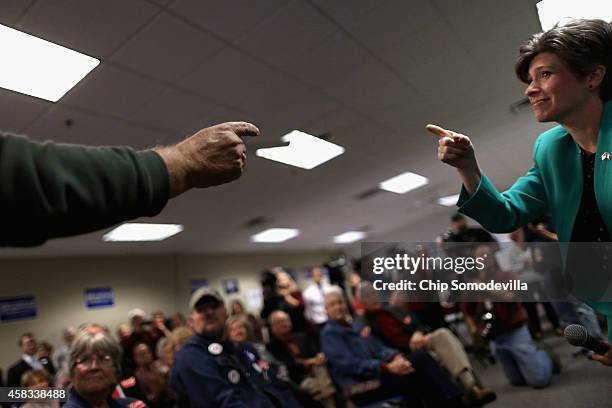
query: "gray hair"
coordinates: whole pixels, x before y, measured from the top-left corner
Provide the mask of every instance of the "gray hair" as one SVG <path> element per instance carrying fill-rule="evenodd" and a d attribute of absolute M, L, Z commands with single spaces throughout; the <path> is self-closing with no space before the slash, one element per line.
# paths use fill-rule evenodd
<path fill-rule="evenodd" d="M 380 302 L 380 297 L 378 292 L 369 281 L 363 281 L 360 285 L 358 291 L 358 298 L 363 302 L 373 303 Z"/>
<path fill-rule="evenodd" d="M 72 374 L 77 363 L 78 358 L 85 353 L 90 352 L 97 353 L 103 355 L 109 355 L 112 359 L 118 381 L 120 377 L 121 357 L 121 349 L 118 343 L 108 334 L 104 332 L 92 332 L 84 330 L 84 331 L 79 332 L 71 347 L 69 361 L 70 373 Z"/>
<path fill-rule="evenodd" d="M 272 325 L 276 321 L 279 316 L 282 316 L 287 318 L 290 319 L 290 318 L 289 314 L 282 310 L 276 310 L 272 312 L 269 317 L 268 320 L 269 325 Z"/>
<path fill-rule="evenodd" d="M 327 299 L 333 296 L 338 296 L 343 302 L 344 303 L 343 293 L 342 289 L 338 286 L 336 285 L 332 285 L 328 290 L 324 297 L 324 300 L 327 301 Z"/>

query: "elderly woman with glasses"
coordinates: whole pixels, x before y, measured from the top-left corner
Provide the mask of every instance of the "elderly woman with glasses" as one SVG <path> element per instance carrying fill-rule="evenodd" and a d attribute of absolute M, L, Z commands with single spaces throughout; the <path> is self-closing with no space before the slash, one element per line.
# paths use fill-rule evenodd
<path fill-rule="evenodd" d="M 138 408 L 147 407 L 142 401 L 126 398 L 113 399 L 112 394 L 117 384 L 120 374 L 120 359 L 121 355 L 120 348 L 116 341 L 104 332 L 82 331 L 76 338 L 71 348 L 69 360 L 70 374 L 72 384 L 65 408 L 119 408 L 123 407 Z"/>

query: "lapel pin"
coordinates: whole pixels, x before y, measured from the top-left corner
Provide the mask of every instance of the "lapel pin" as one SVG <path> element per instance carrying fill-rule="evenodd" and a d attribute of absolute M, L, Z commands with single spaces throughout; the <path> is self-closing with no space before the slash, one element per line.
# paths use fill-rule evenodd
<path fill-rule="evenodd" d="M 603 161 L 607 160 L 611 160 L 612 158 L 612 154 L 609 152 L 604 152 L 601 156 L 601 160 Z"/>

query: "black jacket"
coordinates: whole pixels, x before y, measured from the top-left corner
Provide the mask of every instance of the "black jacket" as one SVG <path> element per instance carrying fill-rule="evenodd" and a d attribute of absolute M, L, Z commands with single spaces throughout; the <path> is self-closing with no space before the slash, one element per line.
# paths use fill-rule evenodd
<path fill-rule="evenodd" d="M 29 364 L 22 359 L 21 359 L 8 369 L 7 376 L 7 387 L 21 387 L 21 378 L 24 373 L 28 371 L 33 369 Z"/>

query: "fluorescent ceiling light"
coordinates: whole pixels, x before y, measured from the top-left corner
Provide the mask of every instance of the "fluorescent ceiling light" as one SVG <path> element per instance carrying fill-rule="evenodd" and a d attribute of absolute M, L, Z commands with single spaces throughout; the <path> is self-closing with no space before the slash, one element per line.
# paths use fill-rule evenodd
<path fill-rule="evenodd" d="M 536 4 L 542 29 L 545 31 L 550 29 L 556 24 L 568 19 L 601 19 L 610 22 L 612 19 L 612 2 L 608 0 L 582 0 L 578 1 L 574 0 L 543 0 Z"/>
<path fill-rule="evenodd" d="M 179 233 L 184 229 L 183 225 L 171 224 L 130 223 L 125 223 L 104 235 L 102 240 L 109 242 L 142 241 L 161 241 Z"/>
<path fill-rule="evenodd" d="M 346 232 L 338 235 L 333 238 L 334 243 L 341 244 L 346 244 L 355 242 L 363 239 L 366 237 L 366 233 L 359 231 L 348 231 Z"/>
<path fill-rule="evenodd" d="M 441 205 L 450 207 L 455 206 L 459 198 L 459 194 L 454 194 L 456 195 L 451 195 L 443 197 L 438 198 L 437 202 Z"/>
<path fill-rule="evenodd" d="M 99 64 L 99 60 L 42 39 L 5 26 L 0 24 L 0 52 L 2 56 L 0 64 L 0 87 L 21 93 L 55 102 L 58 100 Z"/>
<path fill-rule="evenodd" d="M 379 187 L 384 190 L 400 194 L 403 194 L 410 191 L 418 188 L 425 185 L 429 182 L 427 178 L 417 174 L 410 172 L 406 172 L 399 175 L 384 181 L 379 184 Z"/>
<path fill-rule="evenodd" d="M 294 130 L 280 138 L 284 142 L 289 142 L 289 146 L 258 149 L 256 155 L 267 159 L 298 167 L 309 170 L 322 164 L 344 153 L 345 149 L 342 147 L 314 136 L 297 130 Z"/>
<path fill-rule="evenodd" d="M 300 234 L 300 229 L 280 228 L 272 228 L 263 231 L 257 234 L 251 236 L 251 241 L 257 243 L 278 243 L 286 241 L 290 239 L 294 238 Z"/>

